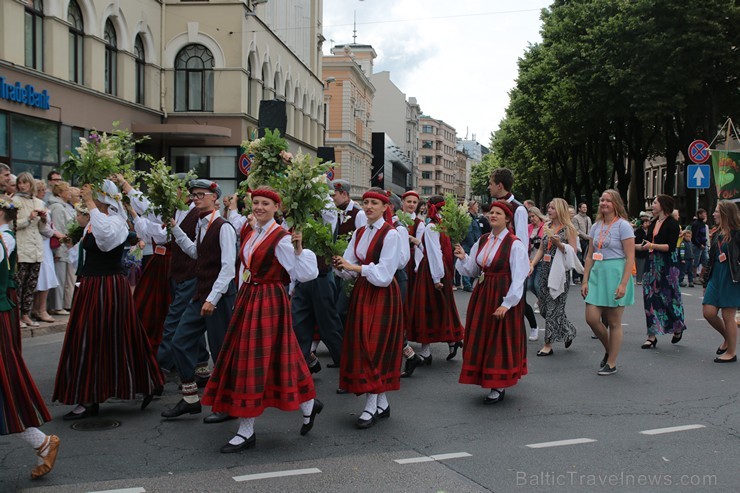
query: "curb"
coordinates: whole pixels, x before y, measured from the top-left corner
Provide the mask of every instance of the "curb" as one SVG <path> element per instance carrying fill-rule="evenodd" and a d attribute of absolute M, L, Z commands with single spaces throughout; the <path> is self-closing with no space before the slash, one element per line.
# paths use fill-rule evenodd
<path fill-rule="evenodd" d="M 53 323 L 38 322 L 42 325 L 38 327 L 29 327 L 20 329 L 22 338 L 28 338 L 37 337 L 66 331 L 68 316 L 54 316 L 58 320 Z"/>

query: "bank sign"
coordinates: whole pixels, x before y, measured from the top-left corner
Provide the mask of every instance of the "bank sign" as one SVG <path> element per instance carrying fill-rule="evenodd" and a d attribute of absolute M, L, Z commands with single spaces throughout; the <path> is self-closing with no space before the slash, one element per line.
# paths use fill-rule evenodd
<path fill-rule="evenodd" d="M 0 76 L 0 99 L 6 100 L 17 103 L 26 105 L 30 107 L 46 110 L 50 110 L 50 96 L 46 89 L 38 93 L 31 84 L 22 85 L 20 81 L 13 84 L 7 82 L 5 77 Z"/>

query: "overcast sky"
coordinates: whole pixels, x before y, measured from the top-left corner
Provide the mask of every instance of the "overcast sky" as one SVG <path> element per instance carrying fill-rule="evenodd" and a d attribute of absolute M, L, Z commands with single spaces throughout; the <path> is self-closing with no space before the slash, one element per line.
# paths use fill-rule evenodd
<path fill-rule="evenodd" d="M 424 114 L 443 120 L 456 128 L 458 137 L 473 136 L 483 145 L 488 145 L 490 132 L 496 130 L 508 104 L 509 96 L 517 75 L 517 61 L 529 44 L 540 41 L 540 10 L 551 3 L 546 0 L 324 0 L 324 51 L 327 55 L 333 44 L 352 43 L 353 13 L 357 15 L 357 44 L 371 44 L 378 54 L 375 64 L 375 72 L 390 70 L 392 81 L 409 97 L 416 97 Z M 375 100 L 374 107 L 383 103 Z"/>

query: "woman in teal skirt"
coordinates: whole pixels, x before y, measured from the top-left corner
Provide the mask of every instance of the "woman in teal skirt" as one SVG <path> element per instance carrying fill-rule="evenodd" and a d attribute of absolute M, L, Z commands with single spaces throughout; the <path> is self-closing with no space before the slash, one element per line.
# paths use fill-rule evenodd
<path fill-rule="evenodd" d="M 716 352 L 718 356 L 713 362 L 720 363 L 736 362 L 737 326 L 735 320 L 736 311 L 740 303 L 740 214 L 736 204 L 723 199 L 718 204 L 713 216 L 718 227 L 714 235 L 710 249 L 708 267 L 704 271 L 703 279 L 705 288 L 703 303 L 703 316 L 710 324 L 725 339 Z M 718 315 L 721 308 L 722 316 Z"/>
<path fill-rule="evenodd" d="M 617 191 L 610 189 L 603 192 L 599 202 L 599 210 L 595 224 L 591 227 L 588 252 L 585 256 L 585 266 L 581 290 L 586 303 L 585 315 L 587 322 L 604 347 L 605 354 L 600 364 L 599 375 L 611 375 L 617 372 L 616 361 L 622 344 L 622 318 L 625 306 L 634 304 L 634 287 L 632 276 L 634 261 L 634 232 L 628 220 L 628 216 L 621 197 Z"/>

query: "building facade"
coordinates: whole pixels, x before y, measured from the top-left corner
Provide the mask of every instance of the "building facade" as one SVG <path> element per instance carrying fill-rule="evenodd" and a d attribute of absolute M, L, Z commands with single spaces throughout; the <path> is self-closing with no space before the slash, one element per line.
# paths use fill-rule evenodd
<path fill-rule="evenodd" d="M 39 177 L 58 165 L 90 130 L 110 131 L 114 121 L 138 134 L 152 137 L 140 150 L 165 158 L 178 172 L 196 168 L 198 175 L 219 181 L 227 194 L 244 178 L 237 169 L 241 143 L 257 134 L 260 100 L 283 101 L 287 118 L 286 135 L 292 151 L 315 152 L 323 139 L 323 84 L 321 76 L 322 0 L 285 0 L 281 2 L 256 2 L 252 0 L 211 0 L 207 2 L 168 0 L 112 1 L 108 0 L 4 0 L 0 5 L 0 88 L 8 87 L 8 97 L 0 98 L 0 161 L 9 163 L 15 172 L 29 170 Z M 28 104 L 32 99 L 46 104 Z"/>
<path fill-rule="evenodd" d="M 419 120 L 420 130 L 420 144 L 419 152 L 420 156 L 418 190 L 423 197 L 428 198 L 433 195 L 444 195 L 448 193 L 455 193 L 457 165 L 456 147 L 456 132 L 454 128 L 442 120 L 438 120 L 426 115 L 422 115 Z"/>
<path fill-rule="evenodd" d="M 370 79 L 372 73 L 373 61 L 377 55 L 371 45 L 349 44 L 333 46 L 331 55 L 323 56 L 323 76 L 326 81 L 325 98 L 327 127 L 326 125 L 325 145 L 334 148 L 335 162 L 335 177 L 349 180 L 353 187 L 352 197 L 361 196 L 370 186 L 372 178 L 372 132 L 373 104 L 375 88 Z"/>
<path fill-rule="evenodd" d="M 459 149 L 456 149 L 456 162 L 455 185 L 455 195 L 459 200 L 471 198 L 470 177 L 472 164 L 473 160 L 467 154 L 467 153 Z"/>

